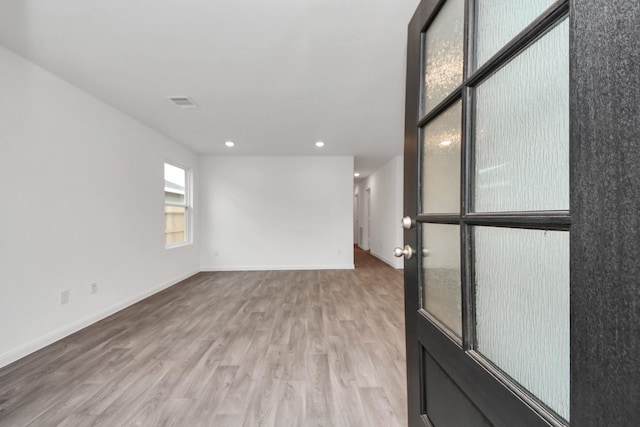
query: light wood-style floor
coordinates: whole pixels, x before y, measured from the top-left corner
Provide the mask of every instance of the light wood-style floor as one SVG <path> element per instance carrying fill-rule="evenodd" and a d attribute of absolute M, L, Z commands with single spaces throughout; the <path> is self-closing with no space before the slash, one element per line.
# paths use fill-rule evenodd
<path fill-rule="evenodd" d="M 285 427 L 306 426 L 406 426 L 406 383 L 402 273 L 358 249 L 355 271 L 289 271 L 202 273 L 0 370 L 0 426 L 186 426 L 281 426 Z"/>

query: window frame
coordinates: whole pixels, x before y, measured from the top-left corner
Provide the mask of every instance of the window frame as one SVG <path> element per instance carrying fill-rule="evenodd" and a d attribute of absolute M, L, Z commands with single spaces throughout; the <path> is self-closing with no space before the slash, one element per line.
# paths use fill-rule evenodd
<path fill-rule="evenodd" d="M 167 203 L 166 197 L 163 204 L 163 211 L 166 211 L 166 206 L 185 208 L 184 223 L 184 240 L 180 242 L 166 243 L 166 217 L 164 222 L 165 226 L 164 234 L 165 244 L 164 243 L 165 249 L 171 249 L 186 246 L 193 244 L 193 206 L 192 190 L 193 186 L 192 179 L 192 169 L 181 164 L 167 159 L 165 159 L 163 163 L 163 186 L 166 179 L 164 169 L 166 164 L 167 165 L 183 170 L 185 175 L 184 203 Z"/>

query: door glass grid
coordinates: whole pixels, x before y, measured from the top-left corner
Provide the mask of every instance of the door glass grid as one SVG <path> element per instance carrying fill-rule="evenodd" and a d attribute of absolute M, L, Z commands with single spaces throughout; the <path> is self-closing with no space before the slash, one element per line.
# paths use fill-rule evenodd
<path fill-rule="evenodd" d="M 467 322 L 464 331 L 462 325 L 462 310 L 470 314 L 474 321 L 479 321 L 476 317 L 476 312 L 479 308 L 474 304 L 474 308 L 466 308 L 461 305 L 462 301 L 475 302 L 476 293 L 476 286 L 482 286 L 482 282 L 478 278 L 486 277 L 474 275 L 472 278 L 465 266 L 472 266 L 472 272 L 478 267 L 477 263 L 482 262 L 480 258 L 475 258 L 478 253 L 476 250 L 470 251 L 468 247 L 476 236 L 476 230 L 480 228 L 490 230 L 503 229 L 501 228 L 496 228 L 494 222 L 489 223 L 484 226 L 478 225 L 474 227 L 464 227 L 472 234 L 462 239 L 459 238 L 460 234 L 460 226 L 456 225 L 444 225 L 455 221 L 464 224 L 469 221 L 466 216 L 466 212 L 461 210 L 461 206 L 468 206 L 466 203 L 461 205 L 460 201 L 465 200 L 471 201 L 474 179 L 465 184 L 463 197 L 459 200 L 456 209 L 451 208 L 443 209 L 430 208 L 437 205 L 429 202 L 429 190 L 430 180 L 426 178 L 424 174 L 429 174 L 426 170 L 428 163 L 428 158 L 424 157 L 429 145 L 425 143 L 428 136 L 427 127 L 439 117 L 430 120 L 422 130 L 423 142 L 421 146 L 422 153 L 421 176 L 422 191 L 420 195 L 419 205 L 424 207 L 421 220 L 422 238 L 422 260 L 421 265 L 422 271 L 420 276 L 422 283 L 421 289 L 422 307 L 458 336 L 462 338 L 466 348 L 472 349 L 478 347 L 477 349 L 494 364 L 502 369 L 518 382 L 520 386 L 524 388 L 537 397 L 546 405 L 554 410 L 563 418 L 568 420 L 568 407 L 565 408 L 563 403 L 557 403 L 563 401 L 562 393 L 566 393 L 566 402 L 568 402 L 568 388 L 564 386 L 566 377 L 561 377 L 559 381 L 564 385 L 557 386 L 558 393 L 555 395 L 539 391 L 544 389 L 548 389 L 556 387 L 553 382 L 548 378 L 541 380 L 545 384 L 541 387 L 527 380 L 525 375 L 521 375 L 511 368 L 504 365 L 500 366 L 501 360 L 499 360 L 500 353 L 488 354 L 492 352 L 485 350 L 489 347 L 484 347 L 484 352 L 482 352 L 483 347 L 479 342 L 484 335 L 476 336 L 480 323 Z M 434 233 L 437 235 L 436 227 L 448 227 L 456 231 L 448 233 L 452 236 L 448 240 L 449 243 L 456 241 L 458 245 L 458 249 L 457 253 L 458 259 L 457 280 L 457 285 L 448 289 L 456 289 L 457 293 L 454 297 L 452 292 L 447 295 L 444 299 L 450 301 L 444 305 L 435 303 L 436 299 L 435 295 L 440 285 L 440 291 L 442 294 L 442 283 L 447 281 L 442 278 L 453 277 L 454 272 L 444 274 L 437 262 L 437 258 L 428 259 L 434 248 Z M 472 139 L 477 136 L 475 132 L 474 114 L 478 112 L 473 103 L 470 109 L 464 105 L 468 99 L 478 103 L 476 96 L 467 97 L 478 88 L 469 87 L 463 87 L 462 96 L 463 101 L 462 104 L 463 117 L 466 112 L 475 113 L 463 118 L 462 123 L 470 123 L 469 130 L 472 134 L 467 136 L 464 128 L 462 128 L 461 142 L 463 147 L 462 152 L 467 157 L 474 157 Z M 450 98 L 458 86 L 450 84 L 448 88 L 448 93 L 437 93 L 432 99 L 439 99 L 439 101 L 434 101 L 430 107 L 427 100 L 431 97 L 428 92 L 429 88 L 426 72 L 421 76 L 425 79 L 421 88 L 420 118 L 425 116 L 437 104 L 448 97 Z M 569 366 L 564 364 L 564 360 L 568 360 L 569 356 L 569 351 L 568 347 L 563 349 L 561 345 L 556 346 L 558 350 L 555 354 L 556 362 L 558 377 L 562 376 L 562 370 Z M 464 174 L 466 169 L 473 175 L 469 178 L 474 178 L 474 162 L 461 157 L 458 166 L 458 173 Z M 568 301 L 559 312 L 558 310 L 559 320 L 556 324 L 559 328 L 564 328 L 564 332 L 568 332 L 568 316 L 563 316 L 562 313 L 568 311 Z M 527 102 L 519 91 L 513 91 L 509 94 L 500 93 L 498 89 L 497 93 L 506 99 L 510 97 L 516 101 Z M 507 119 L 520 125 L 527 124 L 527 112 L 516 114 L 516 115 Z M 505 355 L 506 359 L 513 357 L 515 353 L 521 352 L 525 350 L 523 354 L 527 354 L 526 349 L 529 348 L 523 339 L 513 345 L 519 349 L 511 354 Z M 509 212 L 516 215 L 520 212 L 524 219 L 530 210 L 549 209 L 536 207 L 533 209 L 529 207 L 523 208 L 518 209 L 510 209 Z M 509 264 L 514 259 L 504 258 L 501 265 L 506 270 L 512 273 L 517 267 L 515 263 Z M 529 231 L 535 233 L 545 226 L 538 222 L 532 222 L 530 225 L 531 230 L 517 229 L 519 230 L 506 229 L 512 231 Z M 423 45 L 423 57 L 426 71 L 428 65 L 428 39 L 426 36 Z M 504 206 L 487 208 L 486 212 L 500 213 L 507 210 Z M 494 282 L 494 286 L 509 286 L 503 284 L 509 282 L 508 275 L 504 275 L 502 282 L 498 281 Z M 535 250 L 527 239 L 524 239 L 525 252 Z M 569 87 L 567 83 L 560 91 L 559 97 L 567 96 Z M 497 62 L 489 64 L 488 69 L 498 69 L 505 65 Z M 568 170 L 568 156 L 559 155 L 559 157 L 564 159 L 567 163 L 562 165 L 561 171 Z M 520 20 L 525 25 L 536 17 L 521 17 Z M 565 71 L 561 65 L 556 71 L 561 74 L 565 72 L 568 77 L 568 66 Z M 467 286 L 461 286 L 461 277 L 470 282 Z M 463 291 L 475 294 L 473 298 L 462 295 Z M 568 44 L 560 47 L 566 49 L 566 52 L 557 51 L 556 54 L 562 54 L 568 52 Z M 538 304 L 544 304 L 545 298 L 550 297 L 547 294 L 545 297 L 535 302 Z M 434 25 L 438 20 L 437 16 L 433 23 L 427 30 L 427 36 Z M 568 210 L 568 191 L 564 200 L 567 200 L 566 208 L 558 208 L 562 210 Z M 568 280 L 564 282 L 564 287 L 559 291 L 568 290 Z M 529 314 L 523 314 L 520 320 L 526 322 Z M 520 83 L 524 85 L 528 84 L 529 80 L 525 79 L 521 79 Z M 536 44 L 526 47 L 522 54 L 527 55 L 527 49 L 529 49 Z M 465 246 L 460 252 L 460 241 L 465 242 Z M 448 203 L 440 203 L 441 206 L 451 206 L 450 202 Z M 545 292 L 545 287 L 537 290 L 538 293 Z M 459 166 L 469 164 L 469 170 Z M 550 259 L 542 257 L 542 264 Z M 462 56 L 459 57 L 461 69 L 462 71 Z M 469 52 L 474 52 L 476 47 L 472 46 Z M 568 240 L 568 231 L 556 233 L 564 233 Z M 484 316 L 480 321 L 485 322 L 488 317 Z M 569 265 L 567 261 L 566 266 L 567 274 L 569 270 Z M 475 77 L 472 73 L 469 77 L 470 81 Z M 460 253 L 465 254 L 465 258 L 460 258 Z M 546 265 L 539 265 L 538 268 L 546 268 Z M 480 273 L 484 274 L 483 267 L 480 267 Z M 453 3 L 453 0 L 449 0 L 444 4 Z M 447 270 L 454 270 L 449 264 Z M 502 200 L 508 200 L 508 196 L 504 196 Z M 542 3 L 538 1 L 536 4 L 541 7 Z M 453 254 L 454 251 L 449 248 L 449 253 Z M 490 280 L 494 280 L 494 277 L 487 276 Z M 441 215 L 445 212 L 449 212 L 449 215 Z M 491 306 L 491 298 L 488 298 L 490 302 L 488 306 Z M 541 28 L 540 31 L 542 33 L 546 30 Z M 473 336 L 473 339 L 463 337 Z M 453 234 L 458 235 L 454 240 Z M 529 129 L 536 129 L 533 125 Z M 563 304 L 561 298 L 558 303 Z M 523 12 L 533 13 L 529 10 Z M 539 124 L 541 126 L 545 126 L 545 123 Z M 531 96 L 537 96 L 536 92 Z M 568 115 L 565 116 L 568 123 Z M 556 345 L 553 343 L 547 343 L 550 345 Z M 556 396 L 562 396 L 558 400 Z M 509 225 L 505 225 L 502 227 L 509 227 Z M 557 26 L 561 28 L 563 24 Z M 453 255 L 448 258 L 453 259 Z M 466 257 L 471 257 L 468 261 Z M 531 357 L 531 352 L 527 357 Z M 558 422 L 562 422 L 559 417 Z M 499 45 L 496 51 L 500 49 Z M 536 183 L 530 183 L 532 186 Z M 490 217 L 492 214 L 486 214 Z M 485 54 L 490 56 L 493 54 Z M 491 105 L 490 101 L 487 105 Z M 523 227 L 522 223 L 519 227 Z M 449 112 L 450 109 L 444 112 Z M 440 13 L 445 9 L 443 8 Z M 486 248 L 480 250 L 486 250 Z"/>

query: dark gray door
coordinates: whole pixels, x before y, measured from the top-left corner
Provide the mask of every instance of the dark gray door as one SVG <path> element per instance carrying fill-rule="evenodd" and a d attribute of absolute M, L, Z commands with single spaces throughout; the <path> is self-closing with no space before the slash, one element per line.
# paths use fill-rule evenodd
<path fill-rule="evenodd" d="M 405 142 L 405 249 L 405 287 L 409 425 L 442 427 L 487 426 L 636 426 L 640 416 L 640 166 L 640 8 L 636 0 L 422 0 L 409 26 Z"/>
<path fill-rule="evenodd" d="M 406 262 L 407 326 L 411 425 L 446 427 L 567 425 L 570 418 L 570 166 L 569 5 L 567 1 L 450 0 L 422 2 L 409 28 L 406 134 L 406 212 L 414 222 L 404 237 L 415 254 Z"/>

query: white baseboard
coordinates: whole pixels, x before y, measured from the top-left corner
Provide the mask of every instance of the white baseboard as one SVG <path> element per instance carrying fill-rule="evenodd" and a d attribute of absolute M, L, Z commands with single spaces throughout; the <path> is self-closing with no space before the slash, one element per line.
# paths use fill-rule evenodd
<path fill-rule="evenodd" d="M 384 262 L 389 265 L 395 269 L 404 269 L 404 262 L 400 263 L 398 263 L 397 259 L 381 255 L 372 251 L 371 250 L 370 254 Z"/>
<path fill-rule="evenodd" d="M 204 267 L 200 270 L 203 272 L 221 272 L 228 271 L 226 272 L 237 271 L 275 271 L 298 270 L 336 270 L 355 269 L 355 264 L 338 264 L 336 265 L 293 265 L 275 266 L 271 265 L 267 266 L 228 266 Z"/>
<path fill-rule="evenodd" d="M 118 303 L 97 313 L 40 337 L 6 353 L 0 355 L 0 368 L 10 364 L 28 355 L 72 334 L 115 313 L 178 283 L 198 273 L 201 270 L 194 270 L 171 280 L 161 285 L 148 290 Z"/>

